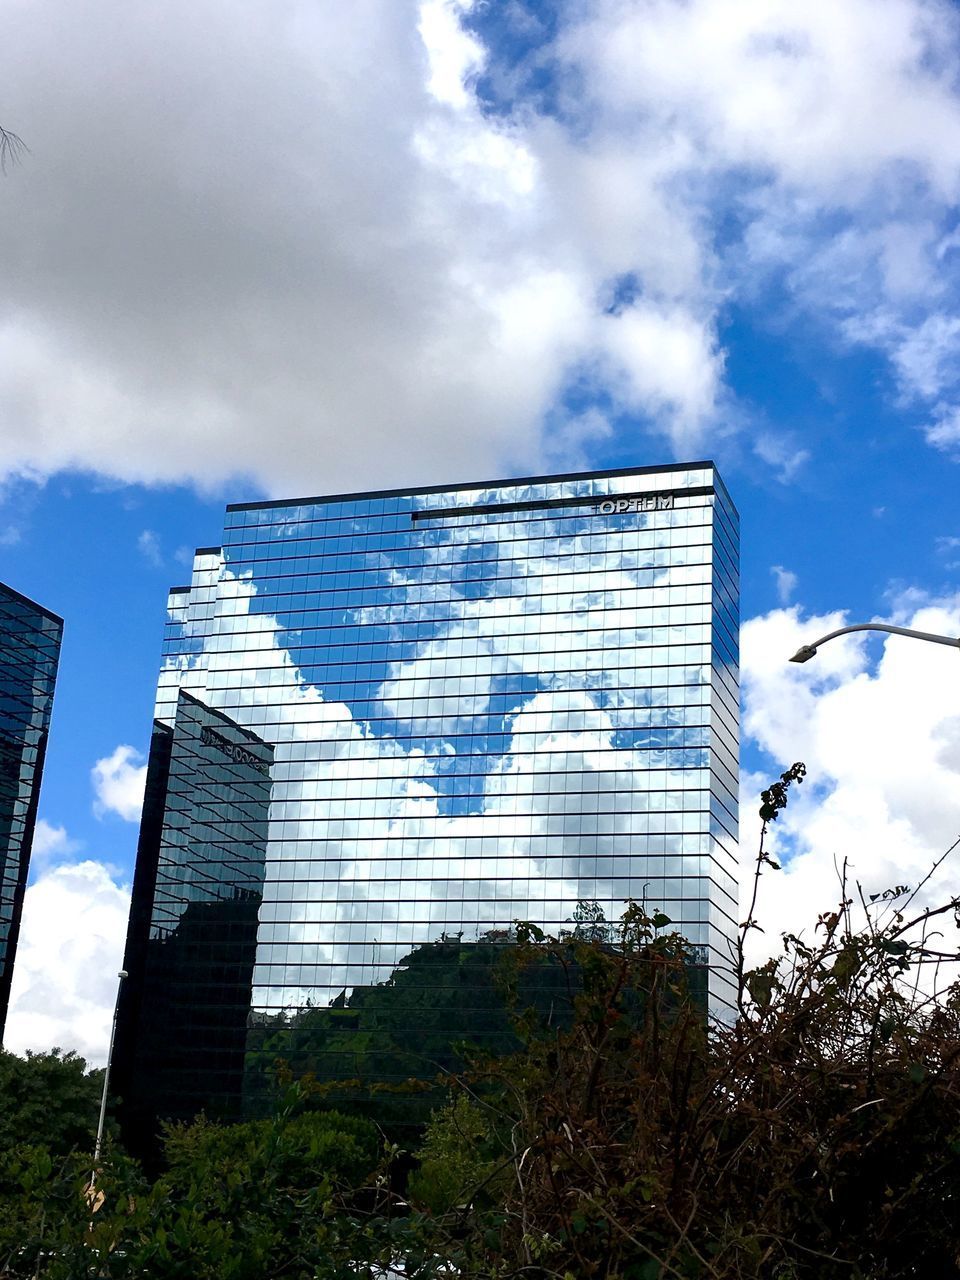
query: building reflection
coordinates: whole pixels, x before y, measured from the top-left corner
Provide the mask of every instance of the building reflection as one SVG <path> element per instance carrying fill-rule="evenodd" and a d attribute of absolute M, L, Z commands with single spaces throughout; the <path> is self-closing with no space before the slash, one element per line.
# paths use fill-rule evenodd
<path fill-rule="evenodd" d="M 585 965 L 589 965 L 595 983 L 604 955 L 615 969 L 620 958 L 628 957 L 617 998 L 618 1012 L 641 1019 L 646 995 L 652 988 L 633 941 L 625 952 L 619 925 L 605 920 L 600 904 L 579 902 L 567 927 L 549 944 L 532 952 L 518 945 L 516 930 L 494 930 L 475 941 L 446 935 L 412 949 L 382 983 L 344 988 L 328 1007 L 307 1004 L 270 1015 L 254 1013 L 247 1041 L 246 1110 L 251 1114 L 268 1114 L 275 1102 L 278 1067 L 317 1086 L 324 1105 L 368 1115 L 400 1142 L 448 1098 L 449 1078 L 482 1063 L 486 1055 L 496 1058 L 515 1052 L 528 1040 L 550 1038 L 570 1027 L 584 989 Z M 704 948 L 691 946 L 686 953 L 686 993 L 706 1017 L 708 966 Z M 679 986 L 666 985 L 657 997 L 661 1014 L 667 1014 L 681 997 Z"/>

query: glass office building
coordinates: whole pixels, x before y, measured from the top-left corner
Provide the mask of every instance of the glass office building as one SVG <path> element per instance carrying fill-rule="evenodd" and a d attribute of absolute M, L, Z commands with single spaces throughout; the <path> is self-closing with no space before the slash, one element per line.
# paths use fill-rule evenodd
<path fill-rule="evenodd" d="M 171 725 L 156 721 L 152 738 L 124 964 L 127 976 L 121 989 L 113 1067 L 114 1090 L 123 1099 L 125 1134 L 134 1150 L 148 1150 L 160 1118 L 211 1112 L 222 1119 L 239 1119 L 259 915 L 263 894 L 273 749 L 259 737 L 181 689 Z"/>
<path fill-rule="evenodd" d="M 518 919 L 559 932 L 578 919 L 616 921 L 629 897 L 665 910 L 709 966 L 710 1001 L 717 1012 L 730 1000 L 730 944 L 737 916 L 738 524 L 736 511 L 711 462 L 229 506 L 221 545 L 198 550 L 190 585 L 171 592 L 156 721 L 177 733 L 185 694 L 263 744 L 266 773 L 253 780 L 257 830 L 265 833 L 248 1025 L 264 1044 L 263 1027 L 295 1029 L 318 1008 L 347 1013 L 409 969 L 411 955 L 426 944 L 469 948 L 507 937 Z M 155 937 L 171 927 L 170 900 L 189 903 L 198 869 L 187 835 L 141 908 Z M 197 785 L 186 771 L 183 795 Z"/>
<path fill-rule="evenodd" d="M 0 1042 L 4 1031 L 28 871 L 63 628 L 62 618 L 0 583 Z"/>

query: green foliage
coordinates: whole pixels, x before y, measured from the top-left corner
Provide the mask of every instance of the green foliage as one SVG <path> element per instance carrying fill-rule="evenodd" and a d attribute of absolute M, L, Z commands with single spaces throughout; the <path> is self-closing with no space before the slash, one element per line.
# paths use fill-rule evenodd
<path fill-rule="evenodd" d="M 164 1153 L 168 1168 L 163 1181 L 178 1189 L 205 1184 L 205 1194 L 218 1194 L 231 1182 L 247 1187 L 258 1186 L 267 1178 L 288 1187 L 303 1189 L 316 1182 L 319 1174 L 332 1185 L 361 1185 L 379 1159 L 379 1141 L 375 1127 L 364 1119 L 331 1112 L 312 1111 L 280 1115 L 273 1119 L 226 1125 L 211 1124 L 202 1118 L 190 1125 L 180 1124 L 168 1127 L 165 1132 Z"/>
<path fill-rule="evenodd" d="M 167 1136 L 168 1170 L 150 1186 L 134 1162 L 116 1151 L 107 1154 L 91 1190 L 89 1160 L 72 1157 L 57 1161 L 35 1148 L 19 1148 L 5 1156 L 0 1211 L 0 1276 L 65 1280 L 90 1276 L 190 1277 L 195 1280 L 253 1280 L 282 1275 L 314 1280 L 355 1280 L 347 1265 L 364 1227 L 347 1213 L 344 1193 L 335 1205 L 334 1195 L 374 1181 L 380 1155 L 376 1130 L 364 1120 L 318 1112 L 302 1113 L 303 1092 L 297 1087 L 289 1090 L 279 1113 L 272 1120 L 222 1127 L 204 1122 L 171 1128 Z"/>
<path fill-rule="evenodd" d="M 72 1052 L 62 1053 L 59 1048 L 47 1053 L 28 1053 L 24 1058 L 0 1049 L 0 1152 L 24 1143 L 46 1148 L 54 1154 L 64 1154 L 74 1148 L 92 1151 L 96 1133 L 103 1079 L 103 1070 L 88 1071 L 85 1059 Z"/>
<path fill-rule="evenodd" d="M 410 1199 L 434 1213 L 443 1213 L 460 1207 L 496 1204 L 508 1183 L 508 1173 L 497 1146 L 488 1112 L 465 1093 L 457 1092 L 447 1106 L 438 1110 L 427 1125 L 425 1139 L 419 1151 L 420 1167 L 409 1177 L 408 1192 Z"/>
<path fill-rule="evenodd" d="M 43 1277 L 47 1280 L 72 1280 L 90 1276 L 127 1274 L 119 1267 L 111 1266 L 124 1232 L 117 1215 L 104 1208 L 103 1189 L 108 1186 L 114 1205 L 123 1204 L 122 1219 L 137 1219 L 137 1207 L 143 1205 L 146 1184 L 136 1164 L 118 1151 L 107 1153 L 96 1188 L 91 1188 L 91 1161 L 88 1153 L 73 1152 L 55 1156 L 43 1148 L 21 1144 L 0 1154 L 0 1275 L 5 1279 Z"/>

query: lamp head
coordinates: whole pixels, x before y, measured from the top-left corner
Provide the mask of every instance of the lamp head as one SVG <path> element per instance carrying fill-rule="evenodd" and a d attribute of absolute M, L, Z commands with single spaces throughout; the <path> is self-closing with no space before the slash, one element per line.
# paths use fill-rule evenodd
<path fill-rule="evenodd" d="M 802 645 L 790 659 L 791 662 L 800 663 L 804 663 L 808 661 L 816 655 L 817 651 L 816 647 L 809 645 Z"/>

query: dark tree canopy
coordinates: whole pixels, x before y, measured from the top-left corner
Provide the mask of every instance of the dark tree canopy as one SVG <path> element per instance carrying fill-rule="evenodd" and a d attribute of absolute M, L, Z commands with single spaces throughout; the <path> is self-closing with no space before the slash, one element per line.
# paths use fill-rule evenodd
<path fill-rule="evenodd" d="M 58 1154 L 74 1149 L 93 1151 L 102 1088 L 103 1072 L 99 1070 L 88 1071 L 85 1059 L 72 1052 L 62 1053 L 58 1048 L 48 1053 L 27 1053 L 25 1058 L 0 1050 L 0 1150 L 24 1143 L 38 1145 Z"/>

